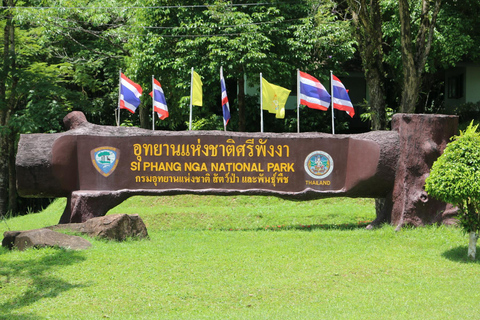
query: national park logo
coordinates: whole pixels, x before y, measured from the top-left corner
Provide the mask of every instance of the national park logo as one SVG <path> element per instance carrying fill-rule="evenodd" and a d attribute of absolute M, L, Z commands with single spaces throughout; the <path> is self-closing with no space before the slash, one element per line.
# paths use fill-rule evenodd
<path fill-rule="evenodd" d="M 332 157 L 328 153 L 321 151 L 314 151 L 307 156 L 305 160 L 305 170 L 308 174 L 310 176 L 315 179 L 323 179 L 330 175 L 333 170 L 334 165 Z"/>
<path fill-rule="evenodd" d="M 107 177 L 113 173 L 117 166 L 120 154 L 120 150 L 116 148 L 112 147 L 105 146 L 103 147 L 99 147 L 95 149 L 91 150 L 91 159 L 94 166 L 101 175 Z"/>

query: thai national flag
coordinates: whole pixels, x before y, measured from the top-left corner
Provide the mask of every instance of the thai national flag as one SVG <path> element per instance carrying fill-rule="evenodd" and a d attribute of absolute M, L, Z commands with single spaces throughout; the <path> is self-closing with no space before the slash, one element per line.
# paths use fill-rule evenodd
<path fill-rule="evenodd" d="M 344 86 L 341 82 L 336 76 L 332 74 L 333 90 L 332 94 L 333 102 L 333 107 L 338 110 L 346 111 L 348 115 L 349 115 L 353 118 L 355 112 L 347 91 Z"/>
<path fill-rule="evenodd" d="M 221 94 L 222 104 L 224 123 L 224 127 L 228 124 L 230 117 L 230 112 L 228 99 L 226 89 L 225 80 L 223 76 L 223 69 L 221 66 L 220 70 L 220 74 Z"/>
<path fill-rule="evenodd" d="M 127 77 L 121 72 L 120 85 L 120 96 L 119 107 L 122 109 L 126 109 L 132 113 L 136 113 L 135 112 L 140 103 L 140 98 L 139 98 L 142 94 L 142 90 L 141 86 L 135 83 Z"/>
<path fill-rule="evenodd" d="M 305 105 L 310 108 L 322 110 L 324 111 L 328 109 L 330 105 L 330 100 L 331 98 L 327 91 L 324 87 L 319 80 L 308 74 L 303 72 L 299 71 L 300 95 L 300 104 Z"/>
<path fill-rule="evenodd" d="M 164 93 L 160 83 L 155 79 L 153 79 L 153 89 L 151 93 L 150 91 L 150 95 L 153 99 L 153 107 L 155 112 L 157 112 L 158 116 L 161 120 L 163 120 L 169 116 L 169 114 L 168 110 Z"/>

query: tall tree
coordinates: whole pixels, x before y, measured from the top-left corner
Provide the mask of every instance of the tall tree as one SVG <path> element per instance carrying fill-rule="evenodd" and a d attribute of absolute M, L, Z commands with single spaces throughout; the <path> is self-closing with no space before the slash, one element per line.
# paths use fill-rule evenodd
<path fill-rule="evenodd" d="M 409 0 L 398 0 L 399 15 L 401 26 L 400 31 L 402 63 L 403 71 L 403 84 L 400 105 L 400 111 L 406 113 L 414 113 L 418 101 L 422 83 L 422 77 L 424 73 L 428 56 L 431 50 L 437 18 L 440 10 L 441 0 L 420 0 L 420 16 L 413 16 L 414 10 L 412 10 Z M 412 24 L 418 20 L 418 24 L 413 28 Z M 433 8 L 430 4 L 433 3 Z"/>
<path fill-rule="evenodd" d="M 371 0 L 367 2 L 367 0 L 347 0 L 353 20 L 354 32 L 356 38 L 364 72 L 365 72 L 366 82 L 369 94 L 369 105 L 371 110 L 372 130 L 381 130 L 385 129 L 387 124 L 385 110 L 386 106 L 385 93 L 385 73 L 383 65 L 384 61 L 383 46 L 382 19 L 382 13 L 380 4 L 381 0 Z"/>
<path fill-rule="evenodd" d="M 15 29 L 13 19 L 13 12 L 15 5 L 14 0 L 4 0 L 3 3 L 4 8 L 2 12 L 5 18 L 5 22 L 3 38 L 3 46 L 2 73 L 0 77 L 0 215 L 4 215 L 9 209 L 9 193 L 13 193 L 12 186 L 14 185 L 9 177 L 9 173 L 12 172 L 11 166 L 13 154 L 11 154 L 13 141 L 12 140 L 13 133 L 10 126 L 10 118 L 15 109 L 16 89 L 18 82 L 18 77 L 16 73 Z"/>
<path fill-rule="evenodd" d="M 23 3 L 24 7 L 15 6 L 15 0 L 5 0 L 1 9 L 0 24 L 4 31 L 0 49 L 0 125 L 0 213 L 4 214 L 8 211 L 16 213 L 17 209 L 23 211 L 30 209 L 25 207 L 17 208 L 18 203 L 24 204 L 28 201 L 18 202 L 15 184 L 15 164 L 16 142 L 20 133 L 55 132 L 62 129 L 62 119 L 71 110 L 84 110 L 89 119 L 99 119 L 104 124 L 109 117 L 113 125 L 113 112 L 118 90 L 118 63 L 123 61 L 122 43 L 116 31 L 110 32 L 122 23 L 115 19 L 116 10 L 85 10 L 86 1 L 80 0 L 75 4 L 59 2 L 44 10 L 39 10 L 34 6 L 39 4 L 33 0 Z M 101 116 L 109 107 L 111 116 Z"/>

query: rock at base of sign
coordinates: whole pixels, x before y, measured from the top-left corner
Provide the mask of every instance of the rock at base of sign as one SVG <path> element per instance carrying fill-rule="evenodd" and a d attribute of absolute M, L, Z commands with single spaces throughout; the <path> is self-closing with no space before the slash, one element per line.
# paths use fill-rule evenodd
<path fill-rule="evenodd" d="M 64 234 L 50 230 L 50 229 L 43 228 L 41 229 L 37 229 L 25 231 L 6 231 L 4 234 L 4 238 L 2 241 L 2 246 L 11 249 L 17 249 L 22 251 L 28 248 L 58 247 L 61 248 L 75 250 L 83 250 L 88 248 L 91 246 L 90 242 L 78 236 Z"/>
<path fill-rule="evenodd" d="M 49 228 L 54 230 L 59 229 L 65 229 L 89 235 L 89 236 L 99 238 L 112 240 L 123 241 L 129 238 L 138 238 L 136 239 L 148 238 L 148 234 L 147 229 L 142 219 L 136 214 L 129 215 L 125 214 L 114 214 L 105 216 L 92 218 L 82 223 L 74 223 L 60 224 Z"/>

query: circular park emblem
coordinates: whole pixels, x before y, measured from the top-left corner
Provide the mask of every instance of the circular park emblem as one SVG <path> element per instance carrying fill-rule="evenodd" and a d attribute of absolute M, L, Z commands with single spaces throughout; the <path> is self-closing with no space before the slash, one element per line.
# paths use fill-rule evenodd
<path fill-rule="evenodd" d="M 113 147 L 100 147 L 95 149 L 91 150 L 91 154 L 92 162 L 97 171 L 104 176 L 107 177 L 114 171 L 117 165 L 120 151 Z"/>
<path fill-rule="evenodd" d="M 321 151 L 314 151 L 307 156 L 305 160 L 305 170 L 308 174 L 310 176 L 315 179 L 323 179 L 330 175 L 333 169 L 334 165 L 332 157 L 328 153 Z"/>

